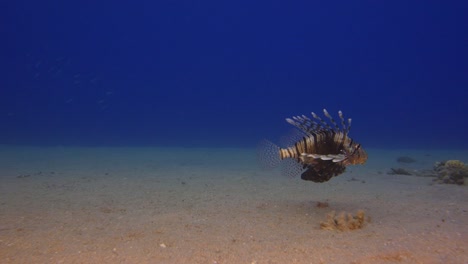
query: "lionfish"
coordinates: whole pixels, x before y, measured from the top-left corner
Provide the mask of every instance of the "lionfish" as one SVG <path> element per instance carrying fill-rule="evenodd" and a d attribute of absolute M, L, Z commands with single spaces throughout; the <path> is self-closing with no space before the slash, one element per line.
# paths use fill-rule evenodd
<path fill-rule="evenodd" d="M 325 182 L 343 173 L 348 165 L 364 164 L 368 157 L 361 145 L 355 142 L 348 136 L 351 126 L 351 119 L 349 118 L 346 125 L 342 111 L 338 112 L 341 123 L 341 128 L 336 122 L 326 109 L 323 109 L 324 115 L 330 120 L 327 122 L 312 111 L 312 119 L 303 115 L 285 119 L 287 122 L 299 129 L 300 137 L 288 147 L 281 148 L 267 140 L 261 142 L 259 152 L 259 161 L 266 167 L 276 167 L 283 160 L 289 160 L 283 168 L 283 174 L 294 176 L 300 173 L 303 180 L 318 182 Z"/>

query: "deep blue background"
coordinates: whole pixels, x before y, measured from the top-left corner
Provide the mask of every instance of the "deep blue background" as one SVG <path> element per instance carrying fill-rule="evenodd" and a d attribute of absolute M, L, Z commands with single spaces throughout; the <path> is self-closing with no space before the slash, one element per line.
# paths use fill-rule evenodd
<path fill-rule="evenodd" d="M 67 145 L 98 145 L 252 146 L 263 137 L 275 139 L 290 129 L 284 119 L 289 116 L 321 111 L 324 107 L 334 114 L 340 110 L 353 119 L 352 138 L 370 147 L 468 148 L 467 132 L 468 94 L 468 5 L 466 1 L 217 1 L 33 1 L 17 0 L 0 3 L 1 56 L 0 67 L 0 144 Z"/>

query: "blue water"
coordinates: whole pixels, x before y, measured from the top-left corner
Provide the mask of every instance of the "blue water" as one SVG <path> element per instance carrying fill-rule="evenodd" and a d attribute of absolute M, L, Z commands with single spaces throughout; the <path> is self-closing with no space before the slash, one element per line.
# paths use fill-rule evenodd
<path fill-rule="evenodd" d="M 335 114 L 339 110 L 353 119 L 352 137 L 368 147 L 441 148 L 467 148 L 468 51 L 467 16 L 468 3 L 460 1 L 239 1 L 10 1 L 0 4 L 1 37 L 0 48 L 0 144 L 23 145 L 124 146 L 227 146 L 252 147 L 262 138 L 277 139 L 291 128 L 283 119 L 289 116 L 319 112 L 324 108 Z"/>

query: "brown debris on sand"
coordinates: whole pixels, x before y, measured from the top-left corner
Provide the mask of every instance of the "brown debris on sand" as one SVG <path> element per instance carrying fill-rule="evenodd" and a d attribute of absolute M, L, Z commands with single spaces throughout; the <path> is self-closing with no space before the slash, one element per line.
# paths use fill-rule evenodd
<path fill-rule="evenodd" d="M 330 212 L 327 216 L 327 220 L 320 223 L 320 228 L 326 230 L 350 231 L 363 228 L 366 222 L 369 222 L 369 218 L 365 214 L 364 210 L 358 210 L 355 216 L 350 213 L 342 212 L 337 215 L 335 211 Z"/>
<path fill-rule="evenodd" d="M 327 208 L 329 207 L 329 203 L 327 202 L 322 202 L 318 201 L 317 203 L 316 201 L 316 207 L 319 208 Z"/>
<path fill-rule="evenodd" d="M 402 163 L 412 163 L 416 162 L 416 160 L 410 157 L 406 156 L 401 156 L 397 158 L 397 162 Z"/>
<path fill-rule="evenodd" d="M 412 173 L 407 170 L 403 168 L 391 168 L 391 170 L 386 174 L 395 175 L 412 175 Z"/>
<path fill-rule="evenodd" d="M 468 167 L 462 162 L 458 160 L 450 160 L 443 162 L 436 162 L 434 166 L 434 170 L 437 174 L 437 178 L 433 181 L 437 183 L 454 184 L 462 185 L 468 183 Z"/>

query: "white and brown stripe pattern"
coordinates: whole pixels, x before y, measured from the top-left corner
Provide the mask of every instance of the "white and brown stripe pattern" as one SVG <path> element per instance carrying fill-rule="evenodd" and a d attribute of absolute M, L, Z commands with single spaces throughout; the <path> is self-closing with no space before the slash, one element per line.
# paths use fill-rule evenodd
<path fill-rule="evenodd" d="M 303 115 L 285 119 L 287 122 L 299 129 L 302 133 L 303 137 L 292 145 L 285 148 L 280 148 L 270 142 L 265 141 L 263 145 L 269 156 L 263 155 L 263 160 L 270 158 L 269 164 L 276 164 L 276 162 L 271 162 L 271 154 L 275 152 L 279 160 L 290 159 L 296 160 L 298 165 L 302 167 L 303 172 L 301 178 L 305 180 L 309 180 L 317 182 L 327 181 L 332 177 L 343 173 L 346 165 L 355 164 L 364 164 L 367 159 L 367 155 L 363 149 L 348 136 L 351 125 L 351 119 L 348 119 L 346 123 L 341 111 L 338 112 L 340 120 L 340 127 L 326 109 L 322 110 L 329 121 L 328 122 L 312 112 L 312 119 Z"/>

